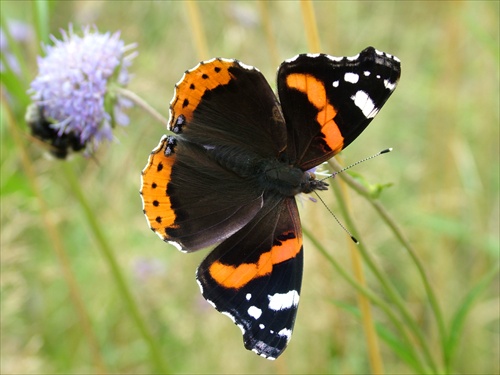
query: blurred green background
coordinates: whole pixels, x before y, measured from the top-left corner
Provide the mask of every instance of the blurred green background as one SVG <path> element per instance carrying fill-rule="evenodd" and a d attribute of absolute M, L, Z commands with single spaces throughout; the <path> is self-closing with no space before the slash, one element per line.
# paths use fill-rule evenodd
<path fill-rule="evenodd" d="M 150 373 L 157 370 L 150 360 L 149 349 L 133 322 L 67 176 L 68 167 L 78 173 L 78 181 L 105 236 L 169 372 L 176 373 L 314 373 L 362 374 L 370 372 L 366 341 L 357 311 L 356 291 L 336 271 L 310 241 L 305 241 L 305 267 L 300 308 L 290 346 L 276 362 L 267 361 L 244 349 L 239 329 L 203 301 L 193 274 L 207 252 L 184 255 L 160 240 L 147 228 L 139 194 L 140 173 L 165 129 L 137 107 L 128 111 L 131 126 L 116 129 L 117 142 L 101 148 L 94 158 L 86 159 L 79 155 L 66 162 L 45 158 L 43 149 L 31 141 L 23 119 L 27 97 L 2 91 L 1 146 L 1 374 L 76 373 Z M 351 192 L 350 203 L 361 240 L 400 295 L 425 338 L 437 364 L 443 362 L 443 346 L 456 342 L 448 373 L 499 374 L 499 275 L 484 280 L 499 264 L 499 1 L 431 2 L 313 2 L 322 52 L 337 56 L 353 55 L 370 45 L 399 57 L 403 63 L 400 85 L 376 119 L 342 155 L 346 165 L 389 146 L 394 152 L 356 167 L 354 171 L 371 184 L 393 184 L 378 197 L 406 235 L 421 260 L 441 308 L 449 336 L 443 345 L 421 279 L 412 260 L 366 199 Z M 190 4 L 179 1 L 51 1 L 44 16 L 32 1 L 0 1 L 3 30 L 10 21 L 22 21 L 33 27 L 31 37 L 18 46 L 29 73 L 16 88 L 24 94 L 37 73 L 36 60 L 40 43 L 35 34 L 36 19 L 46 18 L 49 32 L 59 38 L 70 22 L 78 32 L 83 25 L 95 24 L 101 32 L 120 30 L 125 44 L 137 42 L 139 54 L 129 71 L 134 75 L 128 87 L 167 117 L 174 84 L 201 59 L 216 56 L 234 58 L 259 68 L 275 88 L 275 73 L 280 61 L 309 50 L 301 2 L 202 1 L 195 4 L 202 23 L 195 22 Z M 352 271 L 348 238 L 322 205 L 303 200 L 300 208 L 303 225 L 348 272 Z M 67 267 L 74 276 L 92 326 L 86 328 L 79 319 L 37 196 L 23 166 L 21 153 L 9 121 L 21 134 L 43 198 L 48 207 L 48 220 L 56 224 L 68 262 Z M 387 338 L 379 344 L 386 373 L 415 373 L 415 369 L 404 360 Z M 399 340 L 387 316 L 374 306 L 373 315 L 381 332 Z M 372 273 L 365 272 L 369 289 L 392 305 Z M 195 44 L 196 27 L 200 27 L 206 39 L 208 57 Z M 326 191 L 323 197 L 332 211 L 339 213 L 334 195 Z M 93 331 L 96 346 L 89 345 L 85 331 Z"/>

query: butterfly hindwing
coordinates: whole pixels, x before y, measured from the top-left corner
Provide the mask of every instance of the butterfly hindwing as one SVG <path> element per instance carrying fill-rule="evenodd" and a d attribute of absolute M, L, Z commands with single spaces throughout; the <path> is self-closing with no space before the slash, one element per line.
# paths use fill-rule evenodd
<path fill-rule="evenodd" d="M 245 347 L 264 357 L 271 359 L 277 358 L 286 347 L 291 337 L 299 300 L 302 276 L 303 259 L 302 236 L 295 199 L 291 198 L 272 197 L 266 199 L 264 206 L 257 216 L 238 232 L 223 242 L 207 256 L 198 268 L 197 277 L 204 297 L 218 310 L 232 319 L 242 330 Z"/>

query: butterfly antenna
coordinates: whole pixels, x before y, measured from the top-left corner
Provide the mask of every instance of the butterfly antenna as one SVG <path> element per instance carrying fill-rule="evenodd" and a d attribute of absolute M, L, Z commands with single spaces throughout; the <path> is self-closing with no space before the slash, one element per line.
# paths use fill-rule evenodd
<path fill-rule="evenodd" d="M 330 178 L 334 178 L 336 175 L 341 173 L 357 165 L 366 161 L 374 158 L 386 153 L 392 152 L 392 148 L 388 148 L 383 150 L 382 150 L 375 154 L 360 160 L 348 166 L 343 168 L 340 170 L 335 172 L 328 176 L 321 179 L 321 181 Z"/>
<path fill-rule="evenodd" d="M 329 175 L 320 180 L 321 181 L 330 178 L 334 178 L 338 174 L 343 172 L 361 163 L 374 158 L 383 154 L 391 152 L 393 148 L 389 148 L 382 150 L 375 154 L 360 160 Z M 314 192 L 317 197 L 323 204 L 329 212 L 334 218 L 337 222 L 340 227 L 349 235 L 354 243 L 359 244 L 359 242 L 351 233 L 341 222 L 333 212 L 326 204 L 320 196 L 315 190 Z"/>
<path fill-rule="evenodd" d="M 359 244 L 359 242 L 351 233 L 340 221 L 330 208 L 329 208 L 320 196 L 315 190 L 314 192 L 318 198 L 323 204 L 329 212 L 334 218 L 342 229 L 347 233 L 355 244 Z"/>

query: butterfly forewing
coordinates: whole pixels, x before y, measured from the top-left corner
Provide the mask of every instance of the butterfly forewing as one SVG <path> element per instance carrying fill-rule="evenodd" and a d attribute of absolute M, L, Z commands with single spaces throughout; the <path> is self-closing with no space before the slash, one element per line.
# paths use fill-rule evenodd
<path fill-rule="evenodd" d="M 369 47 L 356 56 L 339 58 L 323 54 L 312 55 L 308 54 L 299 55 L 282 63 L 278 72 L 278 91 L 288 131 L 288 148 L 296 164 L 307 170 L 327 160 L 350 144 L 368 125 L 395 89 L 400 76 L 400 64 L 399 59 Z"/>

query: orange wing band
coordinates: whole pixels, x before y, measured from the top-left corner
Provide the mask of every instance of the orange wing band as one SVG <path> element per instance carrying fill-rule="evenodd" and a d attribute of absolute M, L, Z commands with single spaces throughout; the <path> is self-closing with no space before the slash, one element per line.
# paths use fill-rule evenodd
<path fill-rule="evenodd" d="M 312 75 L 300 73 L 295 73 L 287 76 L 286 83 L 288 87 L 299 91 L 307 95 L 307 98 L 311 104 L 315 106 L 318 111 L 316 118 L 322 129 L 322 133 L 329 147 L 336 153 L 341 151 L 343 147 L 343 143 L 344 139 L 337 124 L 334 121 L 337 111 L 334 106 L 329 103 L 326 93 L 324 83 L 317 79 Z"/>
<path fill-rule="evenodd" d="M 166 136 L 161 140 L 159 145 L 151 154 L 147 165 L 142 172 L 142 186 L 141 193 L 143 200 L 143 206 L 144 212 L 148 219 L 151 229 L 157 233 L 162 239 L 167 240 L 168 238 L 165 232 L 165 228 L 170 227 L 174 227 L 176 216 L 171 204 L 170 198 L 166 192 L 168 183 L 170 182 L 172 167 L 176 160 L 175 153 L 166 156 L 165 152 L 168 146 Z"/>
<path fill-rule="evenodd" d="M 176 86 L 176 90 L 174 95 L 174 99 L 171 104 L 171 113 L 177 117 L 182 114 L 188 122 L 192 119 L 193 113 L 199 104 L 205 92 L 213 89 L 219 86 L 228 84 L 232 76 L 228 69 L 236 63 L 230 62 L 219 59 L 214 59 L 209 61 L 201 63 L 194 68 L 186 72 L 181 80 Z M 176 119 L 171 116 L 170 123 L 170 127 Z"/>
<path fill-rule="evenodd" d="M 212 278 L 219 284 L 227 288 L 239 289 L 247 284 L 252 280 L 256 278 L 265 276 L 271 273 L 274 265 L 286 261 L 295 257 L 302 249 L 302 238 L 290 238 L 272 247 L 270 251 L 266 252 L 261 255 L 256 263 L 244 263 L 238 266 L 227 265 L 217 261 L 210 266 L 209 271 Z"/>

